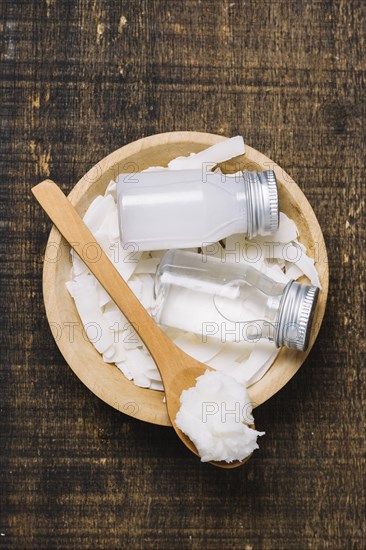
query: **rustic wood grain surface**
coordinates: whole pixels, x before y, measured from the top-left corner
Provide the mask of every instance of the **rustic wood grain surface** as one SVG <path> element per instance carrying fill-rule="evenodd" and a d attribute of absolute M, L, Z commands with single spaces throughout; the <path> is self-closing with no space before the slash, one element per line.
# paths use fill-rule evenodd
<path fill-rule="evenodd" d="M 365 14 L 365 1 L 340 1 L 224 0 L 99 0 L 3 0 L 1 4 L 1 249 L 1 498 L 0 547 L 16 549 L 70 548 L 193 549 L 360 549 L 365 547 L 365 262 Z M 293 176 L 308 197 L 323 228 L 329 254 L 330 296 L 325 321 L 314 349 L 298 374 L 282 391 L 256 411 L 256 425 L 267 432 L 259 450 L 246 466 L 236 471 L 223 471 L 199 463 L 182 445 L 171 429 L 144 424 L 121 414 L 104 404 L 85 388 L 66 365 L 55 344 L 45 317 L 41 290 L 42 256 L 51 224 L 30 195 L 30 187 L 49 175 L 67 191 L 98 160 L 122 145 L 143 136 L 166 131 L 189 129 L 229 135 L 243 134 L 248 143 L 268 155 Z"/>

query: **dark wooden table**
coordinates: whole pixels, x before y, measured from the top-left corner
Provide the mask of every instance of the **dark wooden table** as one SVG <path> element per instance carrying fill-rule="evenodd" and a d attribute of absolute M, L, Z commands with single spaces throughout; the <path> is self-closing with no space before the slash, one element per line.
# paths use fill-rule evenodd
<path fill-rule="evenodd" d="M 198 549 L 362 549 L 365 544 L 365 303 L 365 32 L 365 1 L 220 0 L 122 1 L 113 0 L 2 0 L 1 117 L 1 315 L 1 498 L 0 547 L 18 549 L 65 548 Z M 186 451 L 170 429 L 144 424 L 117 412 L 91 394 L 67 367 L 55 344 L 46 321 L 41 291 L 42 259 L 50 223 L 30 195 L 30 187 L 49 175 L 67 191 L 98 160 L 122 145 L 143 136 L 166 131 L 190 129 L 228 135 L 244 134 L 247 143 L 267 154 L 292 175 L 310 199 L 324 232 L 329 254 L 330 294 L 325 321 L 314 349 L 299 373 L 282 391 L 255 412 L 258 427 L 267 431 L 259 450 L 246 466 L 236 471 L 222 471 L 200 463 Z"/>

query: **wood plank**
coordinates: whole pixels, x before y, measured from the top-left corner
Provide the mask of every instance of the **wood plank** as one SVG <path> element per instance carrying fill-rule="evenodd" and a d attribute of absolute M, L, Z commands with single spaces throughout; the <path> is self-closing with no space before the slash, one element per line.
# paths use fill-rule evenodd
<path fill-rule="evenodd" d="M 365 400 L 365 179 L 363 175 L 365 146 L 365 4 L 362 0 L 297 2 L 254 0 L 156 1 L 138 0 L 20 1 L 2 0 L 1 75 L 2 106 L 0 145 L 1 173 L 1 250 L 7 261 L 1 264 L 2 320 L 1 343 L 1 497 L 0 545 L 5 548 L 137 548 L 281 549 L 364 548 L 365 539 Z M 45 319 L 41 289 L 42 254 L 51 225 L 29 194 L 32 186 L 48 176 L 62 184 L 65 193 L 97 161 L 124 144 L 146 135 L 172 130 L 196 130 L 228 135 L 243 134 L 247 142 L 279 163 L 305 191 L 322 226 L 329 252 L 330 294 L 325 321 L 318 340 L 303 368 L 281 392 L 256 411 L 256 425 L 267 432 L 256 455 L 241 470 L 224 472 L 198 463 L 183 447 L 171 430 L 138 422 L 110 408 L 86 390 L 61 359 Z"/>

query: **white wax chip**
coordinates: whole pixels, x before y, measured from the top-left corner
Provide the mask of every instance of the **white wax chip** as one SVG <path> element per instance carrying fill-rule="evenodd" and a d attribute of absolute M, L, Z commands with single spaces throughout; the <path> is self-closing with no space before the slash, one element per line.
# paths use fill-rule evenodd
<path fill-rule="evenodd" d="M 300 278 L 303 274 L 303 273 L 300 269 L 296 264 L 290 262 L 286 262 L 286 274 L 289 278 L 290 279 L 296 280 Z"/>
<path fill-rule="evenodd" d="M 158 381 L 152 380 L 150 385 L 150 389 L 154 390 L 163 391 L 164 391 L 164 387 L 162 382 L 160 381 Z"/>
<path fill-rule="evenodd" d="M 78 288 L 74 298 L 76 306 L 85 330 L 86 335 L 100 353 L 104 353 L 113 343 L 113 339 L 106 321 L 104 318 L 98 303 L 96 292 L 91 289 L 84 289 Z"/>
<path fill-rule="evenodd" d="M 72 266 L 72 271 L 73 277 L 78 277 L 79 275 L 87 273 L 89 271 L 87 266 L 86 265 L 80 258 L 76 252 L 72 249 L 71 248 Z"/>
<path fill-rule="evenodd" d="M 117 331 L 118 330 L 123 330 L 129 323 L 127 319 L 113 301 L 110 301 L 105 307 L 103 311 L 103 315 L 109 324 L 110 327 L 114 326 L 111 330 Z"/>
<path fill-rule="evenodd" d="M 235 234 L 226 238 L 225 243 L 225 248 L 222 254 L 222 259 L 229 262 L 234 262 L 238 264 L 248 265 L 260 271 L 265 271 L 264 264 L 265 256 L 262 249 L 262 244 L 254 240 L 247 240 L 243 234 Z"/>
<path fill-rule="evenodd" d="M 245 383 L 248 387 L 252 385 L 262 378 L 273 364 L 276 358 L 280 351 L 280 349 L 275 349 L 271 355 L 269 355 L 262 365 L 263 366 L 259 367 L 255 355 L 253 358 L 253 362 L 249 363 L 248 367 L 251 366 L 252 370 L 252 376 L 247 368 L 245 374 Z"/>
<path fill-rule="evenodd" d="M 116 365 L 126 377 L 129 380 L 133 380 L 133 376 L 129 367 L 129 366 L 126 361 L 121 362 L 117 363 L 116 364 Z"/>
<path fill-rule="evenodd" d="M 103 353 L 103 360 L 110 363 L 118 363 L 125 360 L 126 358 L 126 351 L 121 341 L 114 343 L 114 345 Z"/>
<path fill-rule="evenodd" d="M 253 350 L 249 357 L 240 363 L 235 372 L 235 378 L 240 382 L 248 386 L 252 384 L 264 375 L 273 362 L 279 351 L 273 342 L 262 340 L 253 345 Z"/>
<path fill-rule="evenodd" d="M 313 285 L 317 286 L 317 287 L 321 288 L 321 286 L 318 274 L 314 264 L 314 260 L 305 254 L 305 253 L 302 249 L 299 259 L 295 263 L 298 268 L 306 275 Z"/>
<path fill-rule="evenodd" d="M 141 256 L 141 252 L 135 249 L 134 245 L 130 244 L 122 244 L 118 241 L 117 246 L 112 245 L 112 254 L 111 259 L 114 264 L 116 268 L 124 279 L 128 281 L 133 274 L 140 260 Z"/>
<path fill-rule="evenodd" d="M 138 348 L 131 350 L 126 350 L 126 355 L 128 364 L 135 381 L 137 376 L 142 375 L 146 376 L 149 371 L 155 370 L 154 379 L 161 380 L 161 379 L 155 364 L 151 356 L 150 357 L 146 356 L 140 348 Z"/>
<path fill-rule="evenodd" d="M 153 296 L 154 280 L 152 276 L 146 273 L 142 273 L 137 275 L 134 275 L 134 279 L 139 281 L 141 284 L 141 294 L 142 295 L 138 296 L 142 304 L 146 309 L 151 309 L 153 301 Z"/>
<path fill-rule="evenodd" d="M 103 354 L 103 360 L 108 363 L 113 363 L 113 357 L 115 353 L 115 347 L 113 343 Z"/>
<path fill-rule="evenodd" d="M 273 280 L 277 282 L 286 284 L 288 283 L 290 279 L 287 274 L 284 273 L 279 266 L 275 264 L 271 265 L 267 264 L 265 274 Z"/>
<path fill-rule="evenodd" d="M 160 382 L 161 384 L 161 377 L 159 372 L 157 368 L 153 369 L 148 369 L 145 371 L 145 375 L 153 381 L 156 382 Z"/>
<path fill-rule="evenodd" d="M 134 376 L 134 383 L 138 386 L 142 387 L 143 388 L 150 388 L 151 382 L 151 380 L 144 374 L 140 373 Z"/>
<path fill-rule="evenodd" d="M 96 240 L 100 246 L 103 251 L 109 256 L 111 255 L 111 241 L 107 232 L 103 228 L 99 228 L 94 234 L 94 236 Z M 89 254 L 96 262 L 97 260 L 100 255 L 100 251 L 94 250 L 87 250 L 85 253 Z"/>
<path fill-rule="evenodd" d="M 117 342 L 115 345 L 115 352 L 113 357 L 113 361 L 116 363 L 125 360 L 126 356 L 126 351 L 122 342 Z"/>
<path fill-rule="evenodd" d="M 143 286 L 142 281 L 137 277 L 135 276 L 128 280 L 128 285 L 138 299 L 141 301 L 143 293 Z"/>
<path fill-rule="evenodd" d="M 114 242 L 118 240 L 120 236 L 119 233 L 119 229 L 118 212 L 116 207 L 114 211 L 111 212 L 109 216 L 102 225 L 101 229 L 105 231 L 108 236 L 110 241 Z M 113 245 L 109 250 L 114 249 Z M 111 255 L 111 252 L 108 253 Z"/>
<path fill-rule="evenodd" d="M 134 378 L 143 372 L 143 370 L 141 360 L 141 350 L 137 348 L 135 349 L 126 349 L 126 362 L 133 377 Z"/>
<path fill-rule="evenodd" d="M 116 181 L 112 180 L 111 180 L 107 187 L 105 192 L 105 196 L 107 195 L 111 195 L 116 202 L 117 195 L 116 194 Z"/>
<path fill-rule="evenodd" d="M 118 333 L 118 339 L 121 339 L 126 350 L 134 350 L 137 348 L 142 348 L 143 344 L 142 340 L 137 333 L 134 326 L 127 321 L 124 330 L 120 333 Z"/>
<path fill-rule="evenodd" d="M 206 164 L 210 164 L 213 168 L 216 164 L 221 163 L 241 155 L 245 152 L 244 140 L 241 136 L 237 136 L 218 143 L 196 154 L 191 155 L 187 157 L 179 157 L 173 160 L 168 163 L 168 168 L 176 170 L 185 169 L 194 169 L 201 168 Z"/>
<path fill-rule="evenodd" d="M 147 350 L 145 346 L 140 350 L 139 348 L 138 352 L 142 351 L 143 354 L 145 358 L 144 361 L 141 361 L 142 369 L 143 373 L 152 380 L 161 382 L 161 378 L 160 373 L 150 353 L 146 353 Z"/>
<path fill-rule="evenodd" d="M 222 349 L 223 345 L 219 339 L 215 338 L 206 338 L 205 342 L 202 341 L 202 337 L 192 333 L 185 333 L 174 339 L 174 343 L 181 349 L 189 355 L 201 362 L 205 363 L 214 357 Z"/>
<path fill-rule="evenodd" d="M 294 240 L 298 237 L 299 233 L 298 229 L 294 221 L 287 216 L 287 215 L 280 211 L 279 224 L 279 228 L 272 236 L 273 241 L 288 242 Z"/>
<path fill-rule="evenodd" d="M 240 353 L 240 349 L 233 343 L 229 342 L 222 345 L 221 351 L 206 363 L 211 367 L 217 370 L 222 370 L 226 372 L 230 365 L 234 363 L 238 357 Z"/>
<path fill-rule="evenodd" d="M 74 298 L 76 291 L 77 287 L 77 283 L 73 280 L 72 280 L 65 282 L 65 285 L 68 291 L 72 298 Z"/>
<path fill-rule="evenodd" d="M 105 196 L 99 196 L 93 201 L 84 215 L 83 220 L 93 234 L 99 229 L 103 222 L 116 207 L 115 201 L 111 195 Z"/>
<path fill-rule="evenodd" d="M 88 293 L 93 295 L 95 299 L 96 280 L 93 275 L 86 273 L 80 275 L 74 279 L 66 283 L 66 286 L 70 293 L 73 298 L 77 296 L 84 296 Z"/>
<path fill-rule="evenodd" d="M 111 301 L 111 299 L 109 295 L 102 285 L 95 278 L 95 285 L 98 298 L 98 302 L 100 307 L 103 307 Z"/>
<path fill-rule="evenodd" d="M 307 250 L 305 245 L 299 241 L 297 240 L 295 240 L 294 243 L 306 253 L 307 253 Z"/>
<path fill-rule="evenodd" d="M 208 363 L 211 367 L 224 372 L 232 377 L 238 382 L 247 386 L 252 384 L 261 378 L 270 367 L 279 351 L 272 342 L 264 340 L 252 343 L 248 342 L 230 343 L 225 344 L 223 350 Z"/>

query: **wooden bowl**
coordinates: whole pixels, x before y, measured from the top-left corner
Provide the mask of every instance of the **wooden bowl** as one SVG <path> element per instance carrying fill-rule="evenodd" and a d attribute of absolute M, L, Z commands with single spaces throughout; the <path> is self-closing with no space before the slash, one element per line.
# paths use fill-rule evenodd
<path fill-rule="evenodd" d="M 73 301 L 64 284 L 70 279 L 71 267 L 70 248 L 54 226 L 50 233 L 46 250 L 43 274 L 43 290 L 47 317 L 56 342 L 67 363 L 83 383 L 102 400 L 120 411 L 145 421 L 162 425 L 170 425 L 162 392 L 137 387 L 130 381 L 113 365 L 105 363 L 83 332 L 82 325 Z M 322 287 L 315 315 L 312 335 L 307 353 L 283 348 L 274 363 L 262 379 L 252 386 L 251 394 L 256 405 L 260 405 L 271 397 L 285 385 L 301 366 L 315 341 L 324 315 L 328 289 L 328 266 L 326 249 L 322 233 L 314 213 L 305 196 L 293 180 L 285 172 L 266 156 L 246 145 L 246 154 L 224 164 L 226 171 L 235 171 L 240 169 L 260 170 L 271 169 L 275 171 L 279 186 L 280 209 L 296 222 L 300 232 L 300 239 L 315 259 Z M 153 165 L 165 165 L 173 158 L 202 150 L 227 138 L 217 135 L 195 132 L 172 132 L 147 137 L 120 148 L 96 164 L 76 185 L 68 197 L 82 216 L 96 195 L 103 194 L 109 182 L 122 172 L 139 171 Z"/>

